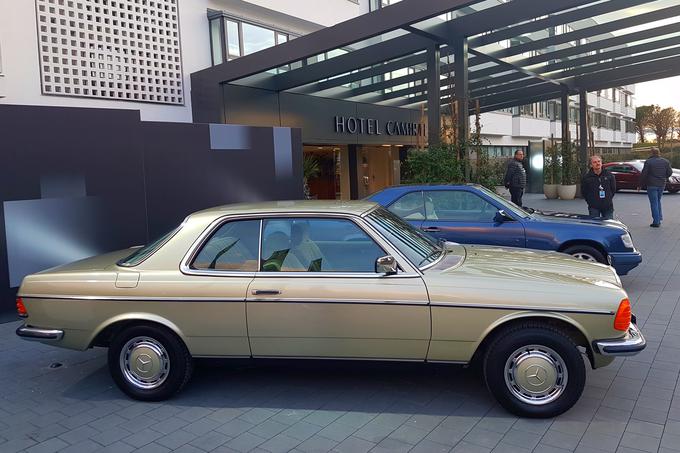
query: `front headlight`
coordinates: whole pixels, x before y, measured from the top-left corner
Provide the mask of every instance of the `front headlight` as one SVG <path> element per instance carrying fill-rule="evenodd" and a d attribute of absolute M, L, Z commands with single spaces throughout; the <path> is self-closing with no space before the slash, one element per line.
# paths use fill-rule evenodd
<path fill-rule="evenodd" d="M 626 234 L 621 235 L 621 239 L 625 247 L 630 249 L 634 249 L 634 245 L 632 239 L 632 238 L 629 233 L 624 233 Z"/>

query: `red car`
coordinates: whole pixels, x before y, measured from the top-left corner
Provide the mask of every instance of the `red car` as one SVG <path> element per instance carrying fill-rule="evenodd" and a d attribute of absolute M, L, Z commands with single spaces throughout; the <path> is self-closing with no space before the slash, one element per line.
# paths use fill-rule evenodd
<path fill-rule="evenodd" d="M 602 165 L 615 176 L 617 191 L 623 189 L 631 189 L 636 190 L 640 185 L 641 174 L 644 164 L 644 159 L 624 162 L 613 162 Z M 673 173 L 668 179 L 666 190 L 671 193 L 676 193 L 680 191 L 680 169 L 673 168 Z"/>

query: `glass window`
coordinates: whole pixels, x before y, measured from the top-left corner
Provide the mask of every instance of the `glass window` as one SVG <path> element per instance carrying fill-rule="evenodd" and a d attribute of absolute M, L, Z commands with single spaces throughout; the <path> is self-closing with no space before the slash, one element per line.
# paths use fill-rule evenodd
<path fill-rule="evenodd" d="M 275 31 L 246 23 L 242 23 L 243 39 L 243 53 L 246 55 L 271 47 L 275 45 Z"/>
<path fill-rule="evenodd" d="M 228 222 L 221 226 L 210 238 L 201 249 L 191 264 L 191 269 L 242 271 L 256 272 L 258 265 L 258 253 L 260 226 L 260 220 L 243 220 Z"/>
<path fill-rule="evenodd" d="M 221 64 L 223 61 L 223 54 L 221 34 L 222 34 L 221 27 L 221 19 L 214 19 L 210 21 L 210 28 L 212 51 L 212 57 L 213 65 Z"/>
<path fill-rule="evenodd" d="M 429 236 L 422 232 L 394 214 L 383 208 L 378 208 L 370 213 L 367 218 L 371 223 L 378 230 L 413 263 L 418 267 L 422 267 L 434 262 L 440 257 L 443 252 L 441 247 Z"/>
<path fill-rule="evenodd" d="M 394 203 L 389 206 L 388 210 L 401 217 L 408 220 L 420 220 L 425 218 L 425 215 L 422 192 L 420 191 L 409 193 L 403 196 Z"/>
<path fill-rule="evenodd" d="M 238 27 L 238 23 L 231 21 L 226 21 L 226 28 L 229 58 L 236 58 L 241 55 L 240 46 L 239 32 Z"/>
<path fill-rule="evenodd" d="M 288 40 L 288 36 L 284 34 L 280 33 L 277 33 L 277 44 L 281 44 L 287 42 Z"/>
<path fill-rule="evenodd" d="M 293 218 L 264 220 L 262 246 L 262 259 L 261 270 L 267 272 L 351 272 L 374 273 L 376 259 L 386 254 L 365 232 L 352 221 L 345 219 Z"/>
<path fill-rule="evenodd" d="M 493 222 L 496 214 L 498 210 L 491 204 L 474 193 L 462 191 L 445 190 L 447 191 L 430 191 L 424 193 L 426 214 L 427 219 L 432 220 L 440 220 L 470 222 Z"/>
<path fill-rule="evenodd" d="M 180 226 L 172 230 L 159 238 L 144 246 L 137 249 L 130 255 L 118 261 L 116 264 L 125 267 L 130 267 L 138 265 L 154 253 L 172 237 L 182 227 Z"/>

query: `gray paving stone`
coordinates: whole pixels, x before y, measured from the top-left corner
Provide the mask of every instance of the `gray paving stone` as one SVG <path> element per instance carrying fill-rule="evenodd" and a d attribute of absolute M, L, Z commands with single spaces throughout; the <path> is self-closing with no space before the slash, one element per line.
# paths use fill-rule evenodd
<path fill-rule="evenodd" d="M 163 434 L 158 432 L 151 429 L 144 429 L 129 436 L 123 439 L 124 442 L 129 444 L 135 447 L 140 448 L 155 441 L 155 440 L 165 436 Z"/>
<path fill-rule="evenodd" d="M 660 445 L 660 440 L 659 438 L 636 433 L 626 432 L 621 440 L 620 445 L 621 446 L 632 448 L 643 451 L 653 453 L 657 451 Z"/>
<path fill-rule="evenodd" d="M 118 427 L 114 427 L 91 437 L 92 440 L 102 445 L 107 446 L 115 443 L 131 435 L 132 434 L 128 431 Z"/>
<path fill-rule="evenodd" d="M 241 452 L 247 452 L 253 449 L 263 443 L 267 440 L 246 432 L 246 433 L 241 434 L 225 444 L 228 447 Z"/>
<path fill-rule="evenodd" d="M 296 449 L 302 452 L 309 453 L 324 453 L 330 451 L 339 443 L 335 441 L 321 436 L 316 435 L 309 438 L 297 446 Z"/>
<path fill-rule="evenodd" d="M 429 434 L 429 431 L 420 429 L 412 426 L 403 425 L 392 432 L 387 438 L 392 439 L 398 440 L 405 443 L 416 445 Z"/>
<path fill-rule="evenodd" d="M 196 439 L 196 435 L 183 430 L 177 430 L 171 433 L 162 435 L 162 436 L 155 439 L 155 442 L 159 444 L 172 450 L 176 449 Z"/>
<path fill-rule="evenodd" d="M 504 434 L 475 427 L 470 431 L 466 435 L 463 439 L 463 441 L 469 443 L 488 448 L 493 449 L 500 441 L 503 438 Z"/>
<path fill-rule="evenodd" d="M 216 431 L 220 432 L 228 436 L 232 437 L 236 437 L 254 427 L 254 424 L 240 419 L 234 419 L 216 428 Z"/>
<path fill-rule="evenodd" d="M 60 453 L 89 453 L 101 450 L 103 446 L 89 439 L 69 446 L 63 449 L 59 450 Z"/>
<path fill-rule="evenodd" d="M 282 434 L 278 434 L 257 447 L 272 453 L 282 453 L 287 452 L 293 449 L 302 442 L 298 439 L 295 439 Z"/>
<path fill-rule="evenodd" d="M 51 439 L 47 440 L 40 443 L 31 447 L 26 450 L 27 453 L 51 453 L 56 452 L 60 450 L 69 446 L 69 444 L 60 439 L 56 438 Z"/>
<path fill-rule="evenodd" d="M 354 437 L 349 437 L 334 447 L 331 451 L 339 453 L 361 453 L 370 451 L 376 444 L 365 440 Z"/>
<path fill-rule="evenodd" d="M 455 446 L 451 451 L 453 453 L 487 453 L 491 452 L 491 449 L 477 445 L 465 442 L 461 442 Z"/>
<path fill-rule="evenodd" d="M 288 425 L 273 421 L 267 420 L 251 428 L 249 432 L 258 436 L 265 439 L 269 439 L 277 435 L 287 429 Z"/>
<path fill-rule="evenodd" d="M 382 425 L 372 421 L 365 425 L 361 428 L 354 432 L 353 436 L 358 438 L 363 439 L 376 444 L 380 442 L 387 437 L 394 431 L 393 427 Z"/>
<path fill-rule="evenodd" d="M 552 428 L 547 431 L 545 435 L 541 438 L 540 443 L 546 445 L 559 448 L 570 450 L 574 450 L 578 445 L 581 439 L 581 435 L 577 435 L 565 433 L 555 430 L 554 431 Z"/>
<path fill-rule="evenodd" d="M 356 428 L 337 421 L 318 431 L 318 435 L 335 441 L 340 442 L 344 440 L 353 434 L 357 429 Z"/>
<path fill-rule="evenodd" d="M 444 453 L 449 452 L 452 448 L 451 446 L 437 443 L 427 439 L 425 439 L 418 443 L 411 451 L 411 453 Z"/>
<path fill-rule="evenodd" d="M 402 442 L 395 439 L 387 438 L 376 445 L 371 451 L 371 453 L 405 453 L 410 451 L 413 447 L 413 445 L 408 443 Z"/>
<path fill-rule="evenodd" d="M 317 425 L 309 423 L 302 421 L 300 421 L 291 426 L 288 427 L 282 432 L 287 436 L 303 441 L 314 435 L 319 432 L 322 428 Z"/>
<path fill-rule="evenodd" d="M 517 430 L 513 427 L 508 433 L 503 436 L 502 441 L 505 443 L 517 446 L 524 448 L 531 449 L 535 448 L 539 442 L 542 436 L 538 434 L 531 433 L 521 430 Z"/>
<path fill-rule="evenodd" d="M 215 431 L 203 435 L 196 438 L 190 442 L 191 445 L 201 450 L 206 451 L 211 451 L 231 440 L 232 438 L 221 433 Z"/>

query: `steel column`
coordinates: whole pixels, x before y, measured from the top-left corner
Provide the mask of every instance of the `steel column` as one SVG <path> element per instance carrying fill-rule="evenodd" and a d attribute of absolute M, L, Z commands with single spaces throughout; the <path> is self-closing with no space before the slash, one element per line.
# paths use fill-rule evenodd
<path fill-rule="evenodd" d="M 566 149 L 570 140 L 569 135 L 570 130 L 569 113 L 569 101 L 570 99 L 568 91 L 562 91 L 561 100 L 561 131 L 563 149 Z"/>
<path fill-rule="evenodd" d="M 587 91 L 582 88 L 579 91 L 579 112 L 580 110 L 579 119 L 580 119 L 579 124 L 580 129 L 579 134 L 580 138 L 579 151 L 579 169 L 584 170 L 586 166 L 588 155 L 589 130 L 588 125 L 588 117 L 587 119 L 588 110 Z"/>
<path fill-rule="evenodd" d="M 428 146 L 438 146 L 441 142 L 441 118 L 440 95 L 440 45 L 433 45 L 427 49 L 427 105 L 428 127 Z"/>
<path fill-rule="evenodd" d="M 456 107 L 457 123 L 457 134 L 459 145 L 467 142 L 469 127 L 469 113 L 468 109 L 469 105 L 468 80 L 468 45 L 467 38 L 461 37 L 455 37 L 453 45 L 455 83 L 454 98 Z M 436 95 L 439 97 L 439 90 Z"/>

